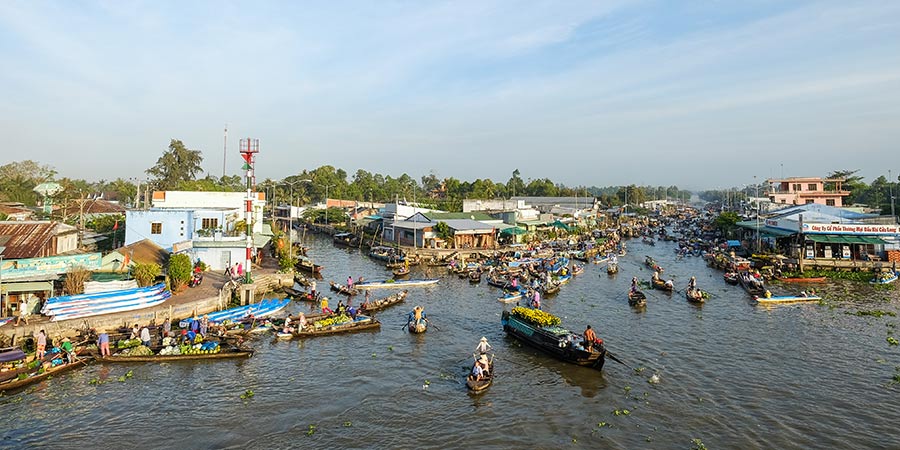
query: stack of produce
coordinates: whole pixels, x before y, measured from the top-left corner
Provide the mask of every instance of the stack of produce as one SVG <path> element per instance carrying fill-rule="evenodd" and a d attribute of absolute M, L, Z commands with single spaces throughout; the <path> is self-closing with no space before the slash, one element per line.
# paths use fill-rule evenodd
<path fill-rule="evenodd" d="M 119 349 L 127 349 L 141 345 L 142 341 L 136 337 L 135 339 L 131 339 L 119 340 L 115 346 Z"/>
<path fill-rule="evenodd" d="M 334 325 L 337 325 L 348 322 L 352 320 L 350 317 L 345 314 L 341 314 L 339 315 L 330 317 L 314 322 L 314 327 L 317 329 L 323 328 Z"/>
<path fill-rule="evenodd" d="M 218 342 L 208 342 L 201 344 L 194 344 L 193 346 L 189 346 L 183 345 L 180 349 L 180 354 L 185 355 L 208 354 L 212 354 L 217 353 L 222 349 L 219 346 Z"/>
<path fill-rule="evenodd" d="M 160 350 L 159 355 L 167 356 L 170 355 L 181 355 L 181 351 L 179 347 L 170 345 L 167 346 Z"/>
<path fill-rule="evenodd" d="M 148 356 L 153 355 L 153 351 L 146 346 L 142 345 L 138 345 L 138 346 L 126 349 L 116 354 L 118 355 L 123 356 Z"/>
<path fill-rule="evenodd" d="M 512 314 L 518 318 L 534 325 L 543 327 L 552 326 L 557 326 L 561 324 L 561 319 L 553 315 L 537 309 L 521 307 L 516 307 L 512 309 Z"/>

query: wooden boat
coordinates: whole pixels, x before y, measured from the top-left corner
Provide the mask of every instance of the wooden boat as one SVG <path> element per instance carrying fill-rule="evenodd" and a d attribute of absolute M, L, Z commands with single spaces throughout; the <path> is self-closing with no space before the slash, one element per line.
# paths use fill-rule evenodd
<path fill-rule="evenodd" d="M 647 244 L 645 245 L 655 246 L 655 241 L 651 238 L 643 238 L 642 241 L 642 243 Z"/>
<path fill-rule="evenodd" d="M 356 284 L 356 289 L 394 288 L 403 288 L 413 286 L 420 286 L 436 284 L 440 279 L 434 278 L 432 279 L 422 279 L 400 280 L 364 281 Z"/>
<path fill-rule="evenodd" d="M 646 297 L 644 293 L 640 291 L 629 291 L 628 296 L 628 302 L 630 306 L 635 307 L 641 307 L 646 305 Z"/>
<path fill-rule="evenodd" d="M 316 275 L 320 276 L 323 266 L 314 263 L 307 258 L 301 258 L 296 265 L 296 269 Z"/>
<path fill-rule="evenodd" d="M 669 292 L 674 291 L 674 285 L 668 285 L 663 281 L 659 279 L 651 279 L 651 285 L 654 289 L 663 290 Z"/>
<path fill-rule="evenodd" d="M 355 247 L 359 246 L 360 242 L 358 237 L 352 233 L 338 233 L 333 236 L 333 244 L 340 246 Z"/>
<path fill-rule="evenodd" d="M 759 304 L 781 304 L 788 303 L 811 302 L 816 302 L 822 299 L 818 296 L 775 296 L 767 298 L 765 297 L 755 296 L 754 299 Z"/>
<path fill-rule="evenodd" d="M 477 284 L 481 282 L 482 272 L 478 270 L 474 271 L 471 271 L 468 275 L 468 279 L 470 283 Z"/>
<path fill-rule="evenodd" d="M 356 320 L 353 320 L 339 324 L 317 329 L 312 324 L 302 331 L 293 331 L 293 337 L 305 338 L 312 337 L 318 337 L 344 333 L 350 333 L 368 330 L 375 330 L 380 328 L 380 322 L 370 316 L 358 315 Z"/>
<path fill-rule="evenodd" d="M 585 270 L 583 266 L 575 265 L 572 270 L 571 275 L 573 276 L 577 276 L 583 274 Z"/>
<path fill-rule="evenodd" d="M 254 350 L 249 348 L 222 345 L 220 351 L 216 353 L 205 353 L 181 355 L 161 355 L 157 354 L 142 356 L 119 356 L 115 354 L 109 357 L 101 359 L 101 362 L 118 363 L 157 362 L 188 361 L 195 360 L 229 359 L 240 358 L 249 358 L 254 354 Z M 156 348 L 157 352 L 161 348 Z"/>
<path fill-rule="evenodd" d="M 404 266 L 396 269 L 392 270 L 392 274 L 393 274 L 395 279 L 408 276 L 410 274 L 410 270 L 409 268 Z"/>
<path fill-rule="evenodd" d="M 616 263 L 611 263 L 607 265 L 607 274 L 610 275 L 618 273 L 618 264 Z"/>
<path fill-rule="evenodd" d="M 653 258 L 649 256 L 647 256 L 645 260 L 645 265 L 646 265 L 653 270 L 659 273 L 665 272 L 663 268 L 657 264 Z"/>
<path fill-rule="evenodd" d="M 493 381 L 494 375 L 494 364 L 492 360 L 489 364 L 488 374 L 478 381 L 471 372 L 467 377 L 466 385 L 468 389 L 474 393 L 480 393 L 490 387 Z M 474 362 L 473 364 L 473 370 L 474 368 Z"/>
<path fill-rule="evenodd" d="M 42 373 L 38 373 L 39 368 L 33 369 L 26 378 L 22 379 L 14 378 L 8 381 L 0 383 L 0 394 L 4 394 L 8 392 L 15 391 L 68 371 L 85 366 L 89 360 L 85 358 L 81 358 L 74 361 L 46 369 Z"/>
<path fill-rule="evenodd" d="M 550 283 L 549 285 L 545 284 L 540 288 L 542 295 L 546 297 L 557 294 L 560 290 L 561 283 Z"/>
<path fill-rule="evenodd" d="M 418 323 L 413 321 L 409 322 L 407 328 L 410 333 L 425 333 L 427 330 L 427 319 L 419 321 Z"/>
<path fill-rule="evenodd" d="M 489 277 L 487 283 L 492 286 L 504 289 L 512 288 L 511 282 L 503 278 Z"/>
<path fill-rule="evenodd" d="M 404 289 L 404 291 L 396 293 L 390 296 L 370 302 L 367 306 L 363 307 L 361 305 L 360 310 L 362 313 L 369 314 L 403 302 L 408 295 L 408 291 Z"/>
<path fill-rule="evenodd" d="M 375 246 L 377 247 L 372 247 L 368 255 L 372 258 L 382 261 L 395 263 L 404 261 L 405 257 L 400 250 L 385 246 Z"/>
<path fill-rule="evenodd" d="M 895 272 L 882 272 L 877 274 L 875 278 L 869 282 L 875 284 L 888 284 L 892 283 L 898 279 L 898 274 Z"/>
<path fill-rule="evenodd" d="M 737 273 L 733 272 L 727 272 L 723 274 L 723 278 L 726 283 L 733 285 L 737 285 L 739 282 L 739 278 Z"/>
<path fill-rule="evenodd" d="M 694 303 L 704 303 L 706 299 L 706 294 L 698 289 L 686 289 L 685 294 L 687 301 Z"/>
<path fill-rule="evenodd" d="M 738 275 L 739 282 L 744 289 L 751 295 L 762 295 L 766 290 L 762 282 L 754 279 L 752 276 L 745 272 L 743 272 Z"/>
<path fill-rule="evenodd" d="M 306 301 L 316 301 L 316 299 L 311 293 L 305 292 L 289 287 L 281 287 L 282 291 L 288 296 L 293 299 L 297 300 Z"/>
<path fill-rule="evenodd" d="M 333 291 L 349 296 L 357 295 L 359 292 L 356 288 L 349 288 L 346 286 L 330 281 L 330 289 Z"/>
<path fill-rule="evenodd" d="M 799 277 L 793 277 L 777 278 L 778 281 L 796 283 L 817 283 L 826 281 L 826 277 L 822 276 L 823 277 L 809 277 L 805 278 Z"/>
<path fill-rule="evenodd" d="M 503 311 L 501 321 L 504 331 L 523 342 L 564 361 L 574 364 L 602 369 L 605 362 L 606 350 L 602 345 L 596 346 L 589 352 L 581 346 L 582 336 L 561 327 L 541 327 L 534 325 L 511 314 L 507 311 Z"/>
<path fill-rule="evenodd" d="M 510 303 L 518 301 L 523 298 L 523 293 L 520 291 L 506 291 L 503 297 L 498 297 L 498 301 L 505 303 Z"/>

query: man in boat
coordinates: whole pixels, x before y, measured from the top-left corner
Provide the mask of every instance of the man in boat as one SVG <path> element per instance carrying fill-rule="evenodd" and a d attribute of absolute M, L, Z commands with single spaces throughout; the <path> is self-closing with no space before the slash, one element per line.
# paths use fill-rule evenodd
<path fill-rule="evenodd" d="M 298 327 L 298 331 L 303 331 L 307 325 L 307 321 L 304 313 L 300 311 L 299 316 L 297 323 Z"/>
<path fill-rule="evenodd" d="M 421 323 L 427 320 L 423 307 L 417 305 L 409 314 L 408 318 L 407 327 L 412 323 L 417 327 Z"/>
<path fill-rule="evenodd" d="M 482 355 L 486 354 L 487 353 L 492 350 L 492 346 L 488 343 L 488 341 L 486 337 L 482 337 L 479 343 L 476 348 L 476 352 Z"/>
<path fill-rule="evenodd" d="M 65 352 L 67 360 L 69 363 L 73 362 L 75 358 L 73 345 L 68 337 L 65 337 L 62 341 L 61 346 L 60 344 L 60 349 Z"/>
<path fill-rule="evenodd" d="M 637 290 L 638 285 L 638 281 L 637 277 L 633 277 L 631 283 L 631 289 L 630 289 L 632 293 L 636 293 L 638 289 Z"/>
<path fill-rule="evenodd" d="M 310 281 L 310 294 L 312 295 L 312 299 L 314 299 L 317 297 L 316 282 L 314 279 Z"/>
<path fill-rule="evenodd" d="M 484 376 L 483 370 L 478 360 L 473 365 L 472 371 L 472 375 L 475 379 L 476 380 L 482 380 Z"/>
<path fill-rule="evenodd" d="M 482 378 L 489 376 L 490 369 L 490 365 L 488 357 L 486 354 L 482 354 L 479 359 L 476 363 L 476 365 L 480 366 L 481 370 Z"/>
<path fill-rule="evenodd" d="M 101 353 L 101 357 L 110 356 L 109 339 L 109 334 L 104 330 L 99 334 L 97 343 Z"/>
<path fill-rule="evenodd" d="M 358 312 L 356 308 L 349 305 L 346 309 L 347 314 L 352 318 L 350 319 L 356 320 L 357 316 L 357 312 Z"/>
<path fill-rule="evenodd" d="M 659 277 L 659 273 L 658 271 L 654 271 L 652 278 L 652 279 L 654 282 L 658 282 L 660 281 Z"/>
<path fill-rule="evenodd" d="M 347 283 L 347 287 L 348 289 L 352 289 L 353 287 L 353 280 L 352 276 L 348 276 Z"/>
<path fill-rule="evenodd" d="M 594 331 L 591 326 L 592 325 L 587 325 L 585 332 L 583 334 L 584 342 L 583 340 L 583 345 L 586 351 L 591 352 L 594 344 L 597 339 L 596 335 Z"/>
<path fill-rule="evenodd" d="M 696 278 L 695 276 L 692 276 L 689 282 L 688 289 L 691 290 L 695 290 L 697 289 L 697 285 Z"/>
<path fill-rule="evenodd" d="M 666 288 L 670 290 L 674 289 L 674 284 L 673 280 L 669 279 L 664 283 Z"/>
<path fill-rule="evenodd" d="M 328 306 L 328 298 L 326 297 L 322 297 L 320 304 L 321 309 L 323 314 L 331 315 L 333 312 Z"/>

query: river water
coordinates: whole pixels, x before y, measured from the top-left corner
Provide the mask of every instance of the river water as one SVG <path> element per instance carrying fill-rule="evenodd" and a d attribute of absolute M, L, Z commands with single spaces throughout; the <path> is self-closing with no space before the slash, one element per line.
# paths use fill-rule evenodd
<path fill-rule="evenodd" d="M 505 337 L 499 320 L 505 305 L 496 301 L 499 291 L 484 284 L 475 286 L 435 268 L 430 274 L 414 268 L 413 277 L 441 276 L 438 286 L 412 289 L 406 303 L 377 314 L 383 325 L 381 331 L 292 341 L 273 341 L 268 337 L 253 340 L 257 354 L 247 361 L 120 365 L 99 364 L 41 383 L 33 391 L 0 398 L 0 447 L 135 448 L 530 448 L 690 448 L 696 438 L 709 448 L 900 448 L 898 387 L 889 384 L 900 361 L 898 348 L 886 342 L 898 318 L 858 317 L 857 310 L 898 311 L 897 293 L 843 281 L 820 286 L 825 303 L 759 308 L 740 288 L 723 283 L 720 272 L 707 268 L 700 258 L 676 259 L 671 242 L 648 247 L 633 239 L 617 276 L 609 277 L 601 265 L 591 265 L 556 296 L 543 300 L 544 309 L 562 317 L 564 326 L 579 331 L 591 323 L 613 353 L 639 373 L 608 359 L 603 372 L 563 363 Z M 714 296 L 701 308 L 687 303 L 681 295 L 648 291 L 648 305 L 642 313 L 627 307 L 626 294 L 632 275 L 648 281 L 651 273 L 642 266 L 643 256 L 652 254 L 681 288 L 692 274 Z M 379 263 L 353 250 L 334 248 L 326 238 L 312 238 L 310 254 L 325 267 L 325 279 L 344 283 L 348 275 L 377 279 L 391 276 Z M 480 396 L 468 394 L 464 382 L 473 348 L 484 335 L 496 351 L 496 383 Z M 402 330 L 407 312 L 416 304 L 424 305 L 433 326 L 424 335 L 411 335 Z M 774 285 L 773 294 L 797 293 L 801 286 Z M 293 303 L 294 311 L 309 309 L 306 303 Z M 387 290 L 376 290 L 372 299 L 391 293 Z M 247 400 L 239 397 L 249 389 L 255 394 Z M 647 381 L 654 373 L 660 378 L 656 385 Z M 134 377 L 118 381 L 130 369 Z"/>

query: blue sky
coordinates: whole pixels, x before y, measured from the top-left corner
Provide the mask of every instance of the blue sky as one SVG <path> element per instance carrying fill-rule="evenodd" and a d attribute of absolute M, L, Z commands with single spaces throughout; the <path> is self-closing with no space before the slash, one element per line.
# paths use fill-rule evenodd
<path fill-rule="evenodd" d="M 546 177 L 570 185 L 648 184 L 711 188 L 753 183 L 753 177 L 792 176 L 824 175 L 835 169 L 858 169 L 869 179 L 900 170 L 900 2 L 892 1 L 620 1 L 434 2 L 392 1 L 295 2 L 151 1 L 66 2 L 0 1 L 0 131 L 5 142 L 1 163 L 28 158 L 55 166 L 62 176 L 95 179 L 143 176 L 174 137 L 203 152 L 207 171 L 221 176 L 224 124 L 229 124 L 228 173 L 238 173 L 237 138 L 251 136 L 262 141 L 256 176 L 278 178 L 329 163 L 353 173 L 358 168 L 386 174 L 420 176 L 433 172 L 442 177 L 507 179 L 516 167 L 525 179 Z"/>

